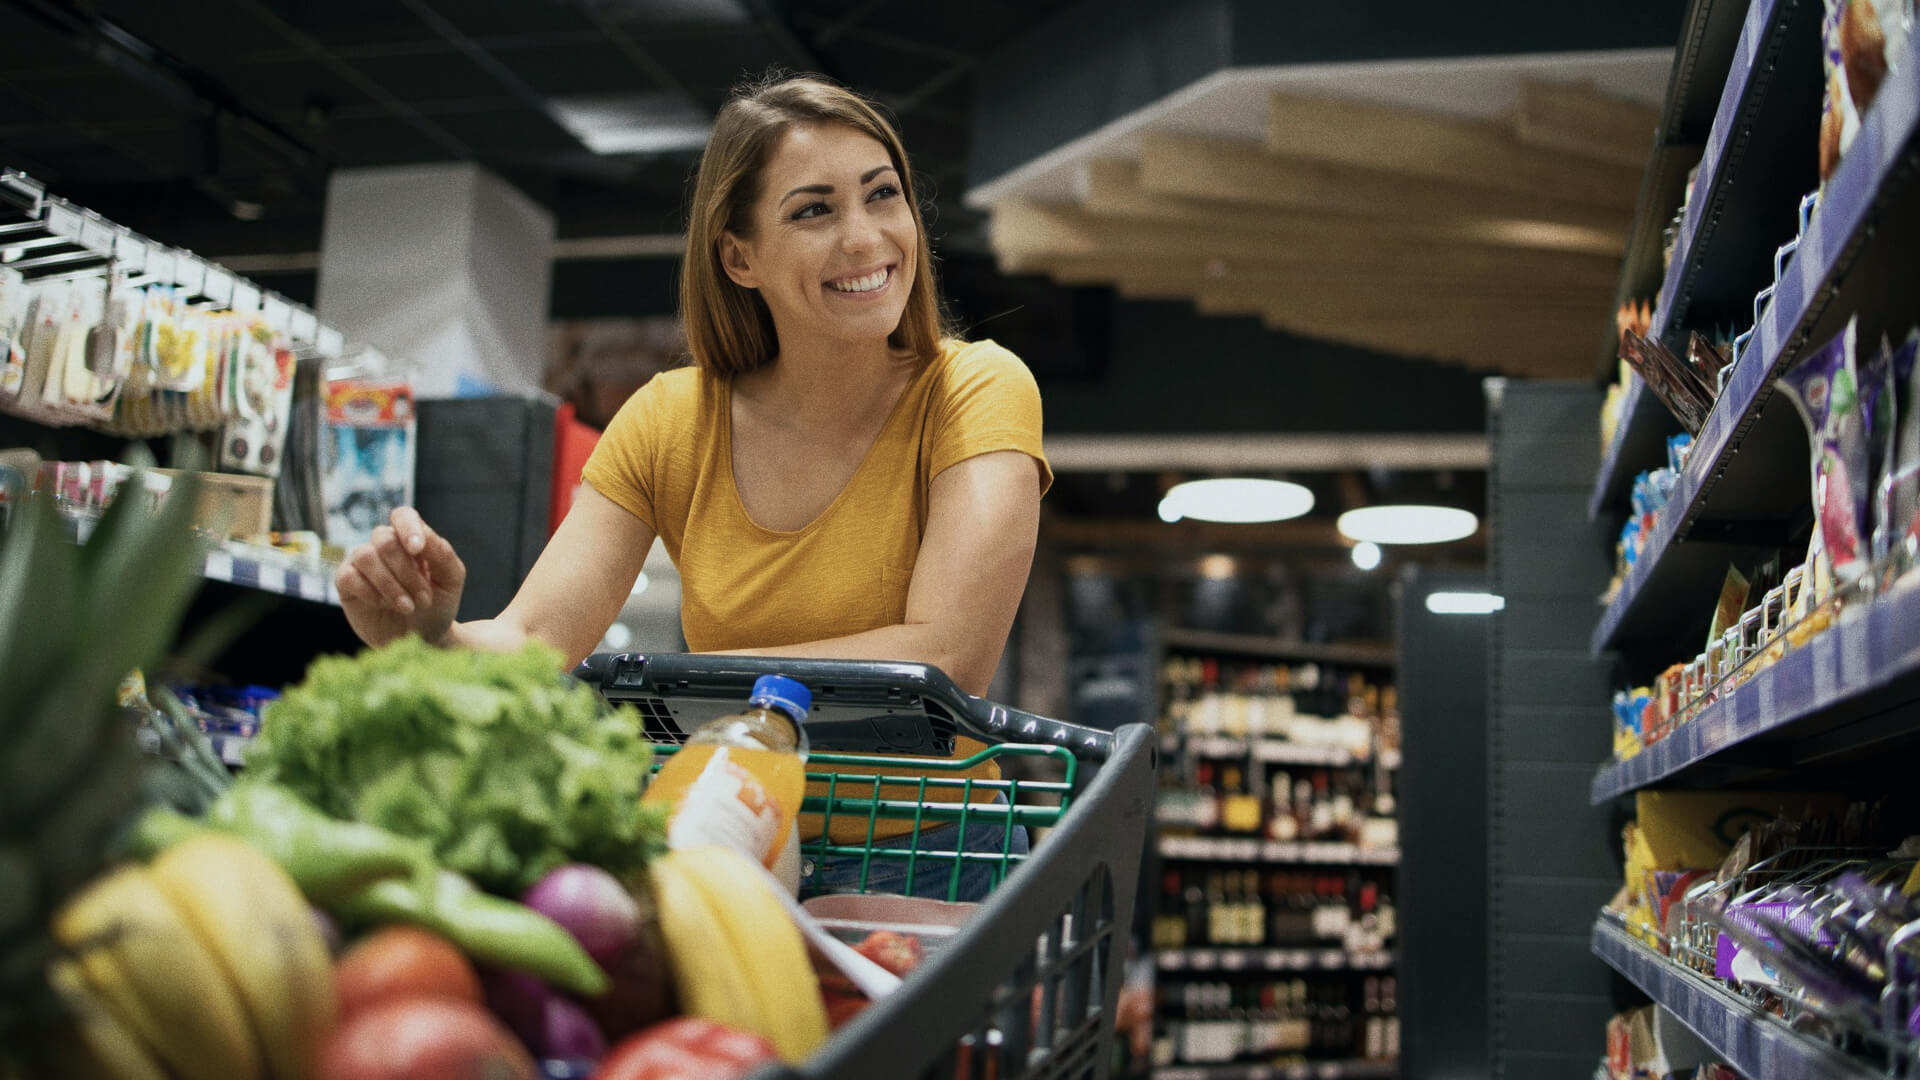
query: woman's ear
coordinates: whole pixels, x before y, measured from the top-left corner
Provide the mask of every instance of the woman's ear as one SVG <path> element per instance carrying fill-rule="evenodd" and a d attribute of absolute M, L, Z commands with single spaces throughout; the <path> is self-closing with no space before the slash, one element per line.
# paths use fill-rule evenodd
<path fill-rule="evenodd" d="M 732 281 L 744 288 L 757 289 L 759 285 L 757 274 L 753 270 L 753 261 L 749 243 L 730 231 L 725 231 L 718 242 L 721 265 Z"/>

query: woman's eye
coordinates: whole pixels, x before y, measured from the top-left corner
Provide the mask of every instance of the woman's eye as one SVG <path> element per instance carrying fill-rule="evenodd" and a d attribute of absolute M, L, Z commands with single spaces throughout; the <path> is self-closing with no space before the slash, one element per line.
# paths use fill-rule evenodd
<path fill-rule="evenodd" d="M 875 201 L 885 198 L 890 198 L 900 195 L 899 190 L 891 184 L 882 184 L 874 189 L 868 196 L 868 202 Z"/>
<path fill-rule="evenodd" d="M 828 211 L 827 205 L 823 202 L 815 202 L 803 206 L 792 215 L 794 220 L 798 220 L 820 216 Z"/>

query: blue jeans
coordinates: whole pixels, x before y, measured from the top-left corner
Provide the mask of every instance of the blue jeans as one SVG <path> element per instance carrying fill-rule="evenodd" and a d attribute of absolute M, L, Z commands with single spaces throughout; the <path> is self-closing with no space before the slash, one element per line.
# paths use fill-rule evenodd
<path fill-rule="evenodd" d="M 802 895 L 842 892 L 888 893 L 946 901 L 954 863 L 952 856 L 924 855 L 914 861 L 912 888 L 909 893 L 906 858 L 871 858 L 868 862 L 865 890 L 861 889 L 862 856 L 802 856 Z M 1014 856 L 1024 856 L 1030 851 L 1027 828 L 1015 825 L 1009 843 L 1004 822 L 968 824 L 959 851 L 1000 854 L 1004 846 Z M 964 860 L 954 900 L 973 902 L 984 901 L 992 891 L 1001 860 Z M 872 841 L 871 849 L 952 852 L 955 823 L 924 830 L 916 842 L 912 834 Z M 996 795 L 995 804 L 1005 805 L 1005 795 Z"/>

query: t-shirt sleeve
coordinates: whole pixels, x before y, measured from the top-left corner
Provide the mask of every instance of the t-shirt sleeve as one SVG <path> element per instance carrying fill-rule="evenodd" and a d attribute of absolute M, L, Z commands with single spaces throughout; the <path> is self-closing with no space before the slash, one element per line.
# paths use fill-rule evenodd
<path fill-rule="evenodd" d="M 937 408 L 930 471 L 935 476 L 956 463 L 990 452 L 1012 450 L 1028 454 L 1039 466 L 1043 496 L 1054 479 L 1043 449 L 1043 412 L 1038 386 L 1023 360 L 1008 350 L 989 341 L 967 345 L 952 361 Z"/>
<path fill-rule="evenodd" d="M 659 441 L 664 436 L 666 379 L 656 375 L 629 397 L 606 428 L 582 470 L 582 480 L 613 502 L 637 516 L 651 531 L 658 532 L 654 501 Z"/>

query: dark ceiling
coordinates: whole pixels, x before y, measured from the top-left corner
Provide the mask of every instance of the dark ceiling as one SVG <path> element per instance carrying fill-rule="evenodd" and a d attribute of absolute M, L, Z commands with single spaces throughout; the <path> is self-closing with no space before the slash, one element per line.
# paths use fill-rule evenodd
<path fill-rule="evenodd" d="M 590 96 L 640 94 L 712 115 L 735 83 L 774 68 L 818 71 L 872 95 L 892 109 L 939 209 L 939 229 L 949 249 L 977 245 L 975 217 L 959 206 L 968 144 L 973 71 L 984 56 L 1069 4 L 1070 0 L 969 0 L 965 4 L 891 0 L 200 0 L 195 2 L 11 0 L 0 9 L 0 159 L 47 182 L 52 189 L 152 235 L 216 256 L 315 250 L 326 176 L 331 168 L 458 160 L 478 160 L 554 210 L 562 237 L 678 232 L 681 197 L 693 152 L 603 156 L 591 152 L 552 116 L 553 101 Z"/>

